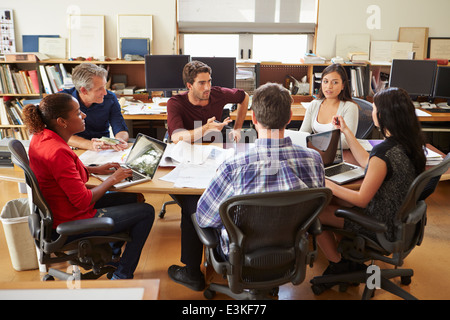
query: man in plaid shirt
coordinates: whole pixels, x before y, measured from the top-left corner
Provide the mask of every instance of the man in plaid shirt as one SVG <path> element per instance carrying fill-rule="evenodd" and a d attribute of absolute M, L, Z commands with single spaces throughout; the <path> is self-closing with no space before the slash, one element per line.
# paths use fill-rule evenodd
<path fill-rule="evenodd" d="M 292 144 L 290 137 L 284 137 L 284 131 L 292 116 L 291 107 L 292 99 L 288 90 L 278 84 L 268 83 L 257 89 L 253 97 L 252 106 L 252 120 L 258 133 L 258 138 L 255 143 L 255 147 L 245 153 L 239 154 L 225 161 L 218 169 L 216 175 L 198 202 L 196 217 L 200 227 L 205 228 L 209 227 L 221 229 L 221 247 L 224 255 L 228 257 L 228 249 L 229 239 L 219 214 L 219 207 L 222 202 L 234 195 L 268 192 L 284 191 L 295 189 L 324 187 L 325 183 L 323 163 L 321 157 L 317 151 Z"/>

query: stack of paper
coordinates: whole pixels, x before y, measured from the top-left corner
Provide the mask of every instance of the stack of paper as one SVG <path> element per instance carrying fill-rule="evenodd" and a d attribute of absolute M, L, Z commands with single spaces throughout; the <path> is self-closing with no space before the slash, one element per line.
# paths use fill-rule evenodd
<path fill-rule="evenodd" d="M 139 102 L 141 103 L 127 103 L 127 104 L 123 106 L 124 113 L 127 114 L 133 115 L 140 114 L 158 114 L 167 113 L 167 106 L 160 106 L 159 104 L 153 103 L 145 103 Z"/>
<path fill-rule="evenodd" d="M 427 161 L 426 164 L 430 166 L 439 164 L 440 163 L 443 161 L 443 157 L 439 154 L 433 151 L 428 148 L 426 148 L 425 152 Z"/>
<path fill-rule="evenodd" d="M 175 144 L 170 144 L 166 147 L 165 152 L 159 166 L 175 166 L 175 169 L 168 174 L 159 179 L 174 183 L 174 187 L 181 188 L 185 187 L 190 188 L 198 188 L 203 189 L 207 187 L 214 176 L 218 167 L 229 157 L 234 156 L 235 149 L 225 149 L 212 145 L 192 145 L 182 141 Z"/>

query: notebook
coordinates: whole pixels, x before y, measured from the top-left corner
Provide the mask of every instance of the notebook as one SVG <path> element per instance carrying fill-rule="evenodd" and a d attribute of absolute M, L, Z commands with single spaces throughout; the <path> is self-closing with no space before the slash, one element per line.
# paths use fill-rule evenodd
<path fill-rule="evenodd" d="M 314 134 L 306 137 L 308 147 L 317 150 L 321 155 L 325 168 L 325 177 L 330 180 L 338 184 L 343 184 L 364 177 L 365 173 L 364 169 L 358 166 L 344 162 L 343 157 L 343 152 L 341 140 L 341 134 L 339 128 L 326 132 Z"/>
<path fill-rule="evenodd" d="M 119 189 L 140 183 L 152 180 L 153 177 L 158 167 L 164 153 L 166 147 L 166 143 L 143 134 L 139 133 L 123 166 L 129 168 L 133 171 L 133 176 L 114 185 L 115 189 Z M 107 179 L 111 175 L 92 175 L 103 181 Z"/>

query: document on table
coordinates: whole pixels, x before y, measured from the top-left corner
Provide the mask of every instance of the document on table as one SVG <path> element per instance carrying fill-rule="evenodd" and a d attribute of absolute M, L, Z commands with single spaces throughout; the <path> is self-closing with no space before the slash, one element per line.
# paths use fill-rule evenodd
<path fill-rule="evenodd" d="M 175 188 L 188 188 L 205 189 L 209 184 L 216 172 L 218 166 L 212 165 L 199 165 L 182 163 L 175 168 L 168 174 L 160 178 L 160 179 L 164 181 L 173 182 Z"/>
<path fill-rule="evenodd" d="M 417 117 L 431 117 L 432 115 L 428 113 L 416 108 L 415 111 Z"/>
<path fill-rule="evenodd" d="M 162 106 L 156 103 L 144 103 L 140 102 L 138 103 L 129 103 L 123 107 L 124 113 L 127 114 L 131 115 L 142 114 L 156 114 L 167 113 L 167 106 Z"/>
<path fill-rule="evenodd" d="M 207 187 L 214 176 L 218 167 L 229 157 L 234 156 L 235 149 L 225 149 L 212 145 L 193 145 L 182 142 L 175 144 L 167 145 L 166 152 L 169 147 L 168 153 L 163 156 L 160 166 L 176 166 L 171 172 L 159 179 L 174 183 L 174 187 L 179 188 L 187 187 L 188 188 L 196 188 L 203 189 Z"/>
<path fill-rule="evenodd" d="M 225 149 L 212 145 L 191 144 L 181 141 L 176 144 L 168 144 L 165 150 L 160 166 L 165 167 L 165 166 L 174 167 L 182 163 L 199 165 L 203 164 L 207 161 L 212 162 L 221 163 L 228 157 L 234 154 L 234 149 Z"/>
<path fill-rule="evenodd" d="M 116 162 L 120 164 L 124 164 L 131 150 L 131 147 L 127 149 L 122 151 L 116 151 L 112 149 L 97 151 L 88 150 L 79 156 L 79 158 L 83 163 L 85 165 L 94 165 L 92 164 L 100 165 L 112 162 Z"/>

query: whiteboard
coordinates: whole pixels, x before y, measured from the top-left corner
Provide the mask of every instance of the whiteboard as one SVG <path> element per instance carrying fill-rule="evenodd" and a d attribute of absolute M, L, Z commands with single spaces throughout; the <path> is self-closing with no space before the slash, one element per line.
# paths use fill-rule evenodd
<path fill-rule="evenodd" d="M 70 58 L 85 57 L 85 58 L 92 57 L 96 59 L 105 55 L 104 52 L 104 45 L 105 41 L 104 36 L 104 15 L 69 15 L 69 30 L 70 34 L 69 39 L 69 54 Z"/>
<path fill-rule="evenodd" d="M 152 52 L 153 28 L 153 15 L 118 15 L 118 19 L 117 26 L 118 28 L 117 35 L 118 54 L 121 59 L 121 47 L 120 49 L 121 42 L 121 38 L 144 38 L 149 39 L 150 43 L 150 53 Z"/>

